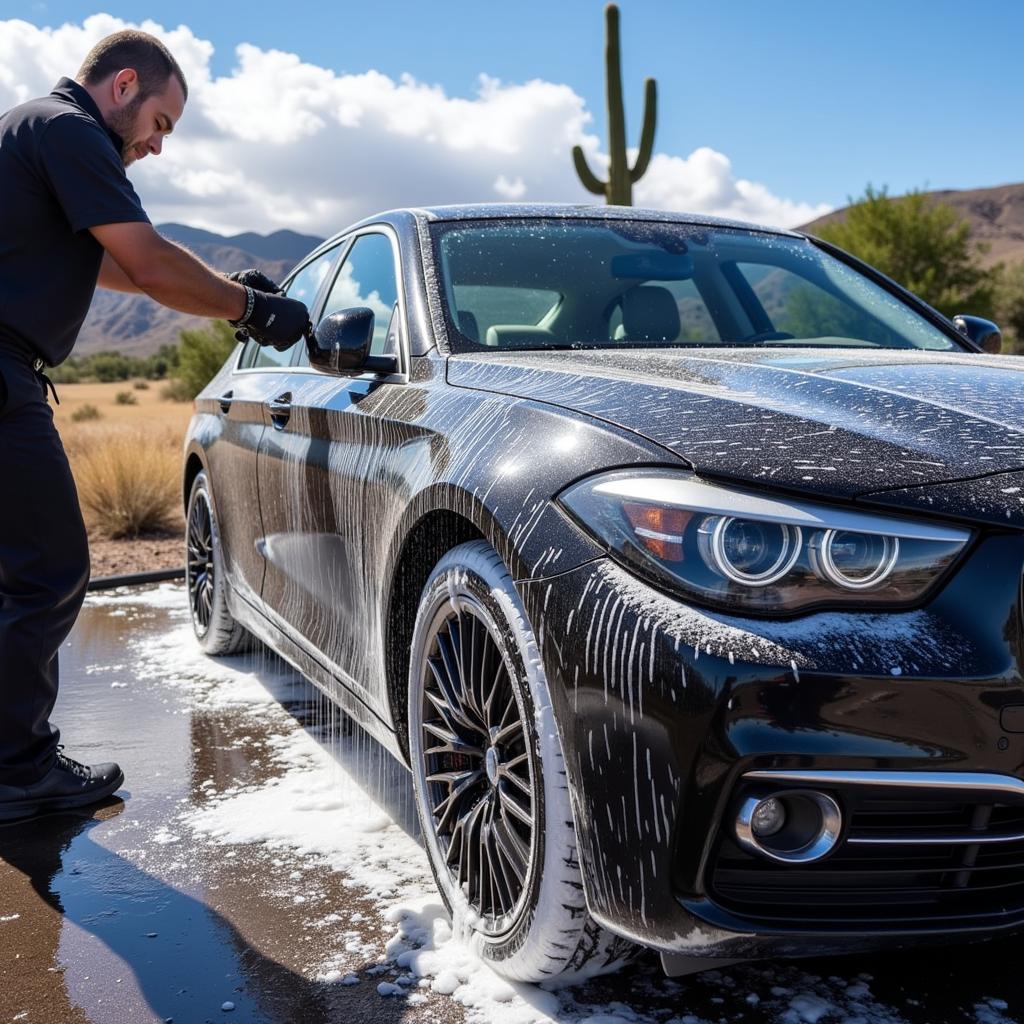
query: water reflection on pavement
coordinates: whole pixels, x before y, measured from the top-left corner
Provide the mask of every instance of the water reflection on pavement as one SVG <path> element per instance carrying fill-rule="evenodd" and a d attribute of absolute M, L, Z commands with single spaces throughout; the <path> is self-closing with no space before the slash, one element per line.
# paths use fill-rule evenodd
<path fill-rule="evenodd" d="M 87 762 L 117 758 L 125 769 L 126 788 L 101 807 L 0 827 L 0 1022 L 185 1022 L 456 1021 L 690 1024 L 733 1021 L 1003 1024 L 1024 1008 L 1024 983 L 1015 967 L 1024 946 L 1019 939 L 949 950 L 781 964 L 750 964 L 674 982 L 663 978 L 651 957 L 612 977 L 557 993 L 478 980 L 487 972 L 454 955 L 424 861 L 413 841 L 416 832 L 408 776 L 385 753 L 356 731 L 288 668 L 261 651 L 233 661 L 232 676 L 201 657 L 188 640 L 181 587 L 91 598 L 62 654 L 62 688 L 56 716 L 71 755 Z"/>

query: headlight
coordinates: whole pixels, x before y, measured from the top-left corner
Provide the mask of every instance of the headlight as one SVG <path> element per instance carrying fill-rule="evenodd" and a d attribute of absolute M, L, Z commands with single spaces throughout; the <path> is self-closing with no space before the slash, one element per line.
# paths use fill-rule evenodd
<path fill-rule="evenodd" d="M 822 604 L 909 604 L 921 599 L 970 541 L 968 530 L 737 490 L 701 480 L 692 474 L 650 469 L 618 471 L 589 478 L 567 489 L 556 499 L 575 521 L 606 545 L 612 555 L 642 575 L 705 602 L 756 612 L 791 611 Z"/>

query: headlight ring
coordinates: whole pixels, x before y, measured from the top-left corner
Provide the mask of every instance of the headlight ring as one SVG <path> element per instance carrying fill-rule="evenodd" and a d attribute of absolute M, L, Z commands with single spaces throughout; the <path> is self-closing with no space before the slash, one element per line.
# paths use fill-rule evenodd
<path fill-rule="evenodd" d="M 785 577 L 793 567 L 800 554 L 802 542 L 802 530 L 797 526 L 724 516 L 713 518 L 701 524 L 699 535 L 702 556 L 709 567 L 735 583 L 750 587 L 766 587 Z M 777 552 L 773 558 L 773 543 Z"/>
<path fill-rule="evenodd" d="M 809 555 L 812 568 L 819 577 L 843 589 L 854 591 L 865 590 L 878 586 L 891 574 L 899 558 L 900 546 L 898 537 L 858 533 L 829 528 L 818 537 L 814 538 L 809 546 Z M 853 546 L 854 559 L 873 566 L 864 575 L 854 575 L 848 567 L 845 571 L 837 561 L 845 555 L 839 548 L 844 543 L 848 546 Z M 874 546 L 874 550 L 864 551 L 865 546 Z"/>

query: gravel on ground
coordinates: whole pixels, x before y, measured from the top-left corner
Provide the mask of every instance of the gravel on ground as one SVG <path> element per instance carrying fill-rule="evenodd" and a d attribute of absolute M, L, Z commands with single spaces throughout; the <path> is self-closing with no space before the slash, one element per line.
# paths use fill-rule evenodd
<path fill-rule="evenodd" d="M 95 579 L 104 577 L 126 575 L 180 567 L 184 565 L 184 534 L 183 529 L 144 535 L 134 539 L 110 540 L 95 536 L 90 536 L 91 577 Z"/>

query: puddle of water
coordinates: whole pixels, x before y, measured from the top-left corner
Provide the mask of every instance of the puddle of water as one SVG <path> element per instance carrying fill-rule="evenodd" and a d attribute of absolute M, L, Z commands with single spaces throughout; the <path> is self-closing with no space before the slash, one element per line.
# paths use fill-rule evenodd
<path fill-rule="evenodd" d="M 1020 939 L 978 947 L 874 957 L 744 965 L 679 981 L 665 979 L 651 956 L 617 975 L 556 993 L 502 983 L 451 939 L 417 836 L 411 789 L 406 771 L 290 669 L 264 650 L 236 659 L 206 659 L 191 640 L 180 586 L 166 585 L 146 592 L 91 597 L 62 655 L 62 692 L 56 715 L 72 755 L 87 760 L 119 759 L 127 775 L 122 797 L 91 813 L 66 814 L 0 829 L 0 1020 L 118 1023 L 134 1021 L 486 1021 L 490 1024 L 701 1024 L 721 1021 L 892 1024 L 899 1022 L 1007 1024 L 1024 1001 L 1021 984 L 1006 964 L 1016 959 Z"/>

